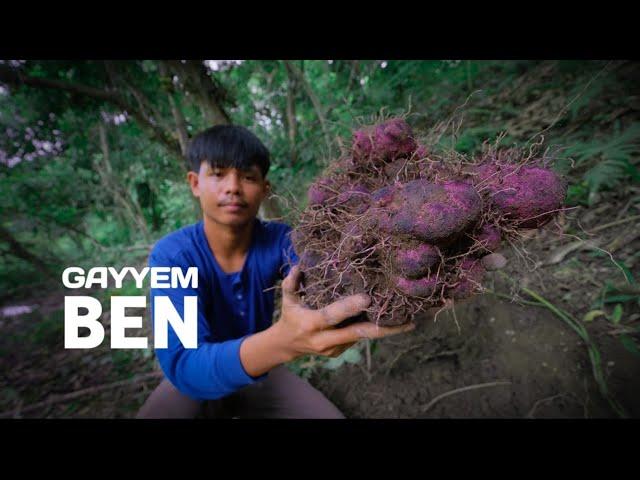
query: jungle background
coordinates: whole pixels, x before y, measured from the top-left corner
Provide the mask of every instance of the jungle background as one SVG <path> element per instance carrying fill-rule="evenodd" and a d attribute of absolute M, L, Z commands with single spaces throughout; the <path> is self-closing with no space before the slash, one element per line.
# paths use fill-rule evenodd
<path fill-rule="evenodd" d="M 0 417 L 66 417 L 131 418 L 161 378 L 152 350 L 110 350 L 108 341 L 110 295 L 146 295 L 131 282 L 120 288 L 89 292 L 102 300 L 107 336 L 102 346 L 91 350 L 64 350 L 64 296 L 85 291 L 64 291 L 60 273 L 68 266 L 145 266 L 150 249 L 165 234 L 199 220 L 199 212 L 186 183 L 184 153 L 190 137 L 208 126 L 229 123 L 243 125 L 255 132 L 272 152 L 271 180 L 277 195 L 262 205 L 261 216 L 295 223 L 295 211 L 305 207 L 307 187 L 349 140 L 351 129 L 380 115 L 405 114 L 416 131 L 425 131 L 444 121 L 453 126 L 441 140 L 462 153 L 477 154 L 485 141 L 522 146 L 538 140 L 557 152 L 553 167 L 568 179 L 567 211 L 555 226 L 533 232 L 524 253 L 506 248 L 507 268 L 488 277 L 485 293 L 437 316 L 425 311 L 412 334 L 358 344 L 336 359 L 307 356 L 288 366 L 326 394 L 350 418 L 578 418 L 640 417 L 640 291 L 637 266 L 640 261 L 639 64 L 629 61 L 509 61 L 289 60 L 63 61 L 1 60 L 0 75 Z M 149 336 L 149 314 L 144 310 L 145 328 L 135 334 Z"/>

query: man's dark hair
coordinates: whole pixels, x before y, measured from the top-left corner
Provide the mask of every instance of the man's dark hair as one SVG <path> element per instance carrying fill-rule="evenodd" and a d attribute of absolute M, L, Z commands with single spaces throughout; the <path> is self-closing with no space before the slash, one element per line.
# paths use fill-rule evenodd
<path fill-rule="evenodd" d="M 267 175 L 270 165 L 270 155 L 269 151 L 256 135 L 244 127 L 235 125 L 218 125 L 201 132 L 192 139 L 187 150 L 187 158 L 189 167 L 191 171 L 199 172 L 202 161 L 207 161 L 211 167 L 235 168 L 246 170 L 250 169 L 253 165 L 257 165 L 262 173 L 263 179 Z"/>

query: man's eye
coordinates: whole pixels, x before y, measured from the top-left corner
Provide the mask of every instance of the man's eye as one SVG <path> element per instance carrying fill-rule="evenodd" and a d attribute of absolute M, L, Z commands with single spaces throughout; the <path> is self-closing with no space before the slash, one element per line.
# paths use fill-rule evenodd
<path fill-rule="evenodd" d="M 246 175 L 245 178 L 250 181 L 255 181 L 256 179 L 256 177 L 252 175 Z"/>

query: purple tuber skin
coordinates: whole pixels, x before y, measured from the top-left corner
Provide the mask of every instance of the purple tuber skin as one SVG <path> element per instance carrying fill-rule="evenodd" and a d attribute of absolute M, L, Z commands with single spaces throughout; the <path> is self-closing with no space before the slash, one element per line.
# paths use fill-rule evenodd
<path fill-rule="evenodd" d="M 441 259 L 439 250 L 436 246 L 427 244 L 421 244 L 414 248 L 404 249 L 396 251 L 393 257 L 393 262 L 396 267 L 404 277 L 413 278 L 418 278 L 427 275 L 430 271 L 432 267 L 439 263 Z"/>
<path fill-rule="evenodd" d="M 370 156 L 373 150 L 373 144 L 374 130 L 372 126 L 361 130 L 358 130 L 353 133 L 352 148 L 355 159 L 365 159 Z"/>
<path fill-rule="evenodd" d="M 307 193 L 309 205 L 320 205 L 325 203 L 329 199 L 337 195 L 329 188 L 332 186 L 332 182 L 329 179 L 323 178 L 312 184 L 309 188 Z"/>
<path fill-rule="evenodd" d="M 485 224 L 480 230 L 478 234 L 475 237 L 478 241 L 482 243 L 482 247 L 480 250 L 480 254 L 492 253 L 500 247 L 501 243 L 501 235 L 500 230 L 490 225 Z"/>
<path fill-rule="evenodd" d="M 354 158 L 362 162 L 369 161 L 388 160 L 392 160 L 401 156 L 409 156 L 416 150 L 417 145 L 413 137 L 413 133 L 411 128 L 403 119 L 395 118 L 382 123 L 374 127 L 368 127 L 358 130 L 353 133 L 352 147 Z"/>
<path fill-rule="evenodd" d="M 418 279 L 412 279 L 404 277 L 395 277 L 395 284 L 396 288 L 406 295 L 417 297 L 429 297 L 436 292 L 438 285 L 435 276 L 433 277 L 425 277 Z"/>
<path fill-rule="evenodd" d="M 346 186 L 344 191 L 337 196 L 337 203 L 346 207 L 351 210 L 356 214 L 363 214 L 369 207 L 369 202 L 370 196 L 369 191 L 366 186 L 360 183 L 359 183 Z"/>
<path fill-rule="evenodd" d="M 413 133 L 411 128 L 403 119 L 395 118 L 381 124 L 376 127 L 375 134 L 375 154 L 381 158 L 388 159 L 396 158 L 400 156 L 409 156 L 416 150 L 417 145 L 413 137 Z"/>
<path fill-rule="evenodd" d="M 478 289 L 478 284 L 484 276 L 485 270 L 480 260 L 477 259 L 465 258 L 460 266 L 460 279 L 456 286 L 451 289 L 450 294 L 455 299 L 463 299 L 471 297 Z"/>
<path fill-rule="evenodd" d="M 426 146 L 422 145 L 419 144 L 416 149 L 414 153 L 414 159 L 417 160 L 423 159 L 427 157 L 429 152 Z"/>
<path fill-rule="evenodd" d="M 481 211 L 481 199 L 473 186 L 469 183 L 454 181 L 435 184 L 422 180 L 416 180 L 403 184 L 381 189 L 373 193 L 374 207 L 370 212 L 378 217 L 378 225 L 383 231 L 393 234 L 410 235 L 427 243 L 439 243 L 451 238 L 469 228 L 477 221 Z"/>
<path fill-rule="evenodd" d="M 484 185 L 488 186 L 492 203 L 508 217 L 515 220 L 519 228 L 536 228 L 542 226 L 552 219 L 556 211 L 562 206 L 566 193 L 566 184 L 557 174 L 550 170 L 537 167 L 519 167 L 511 165 L 504 165 L 500 166 L 489 164 L 481 166 L 477 170 L 479 181 Z"/>

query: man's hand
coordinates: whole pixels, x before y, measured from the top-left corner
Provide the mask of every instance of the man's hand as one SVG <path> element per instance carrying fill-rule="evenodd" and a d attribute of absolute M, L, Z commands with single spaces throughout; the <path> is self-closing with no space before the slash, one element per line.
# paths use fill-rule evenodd
<path fill-rule="evenodd" d="M 415 323 L 394 327 L 380 327 L 370 322 L 360 322 L 339 328 L 335 327 L 343 321 L 355 316 L 366 309 L 370 303 L 370 298 L 366 295 L 362 294 L 345 297 L 319 310 L 310 309 L 304 306 L 296 292 L 300 279 L 300 269 L 295 265 L 284 280 L 282 286 L 282 312 L 279 320 L 269 328 L 246 338 L 241 344 L 239 353 L 241 362 L 247 374 L 254 377 L 260 376 L 275 367 L 306 354 L 337 356 L 360 340 L 366 338 L 373 339 L 409 331 L 415 329 Z"/>
<path fill-rule="evenodd" d="M 367 321 L 356 323 L 340 328 L 335 328 L 338 324 L 366 310 L 370 303 L 370 298 L 364 294 L 353 295 L 342 298 L 318 310 L 310 309 L 304 306 L 296 293 L 300 280 L 299 266 L 294 266 L 282 284 L 282 306 L 280 319 L 274 326 L 279 332 L 283 347 L 291 360 L 306 354 L 321 355 L 335 357 L 339 355 L 358 341 L 365 338 L 374 339 L 409 331 L 415 328 L 414 323 L 393 327 L 381 327 Z"/>

